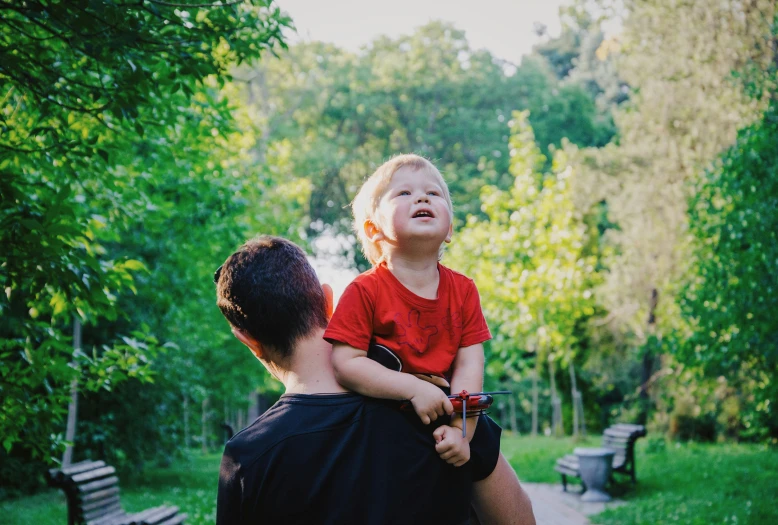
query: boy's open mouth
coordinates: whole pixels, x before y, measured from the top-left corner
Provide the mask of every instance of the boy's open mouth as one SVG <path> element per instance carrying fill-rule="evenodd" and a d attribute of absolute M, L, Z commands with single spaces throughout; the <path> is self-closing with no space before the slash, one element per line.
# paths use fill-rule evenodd
<path fill-rule="evenodd" d="M 427 210 L 419 210 L 411 217 L 414 218 L 424 218 L 422 217 L 434 218 L 434 214 L 431 211 Z"/>

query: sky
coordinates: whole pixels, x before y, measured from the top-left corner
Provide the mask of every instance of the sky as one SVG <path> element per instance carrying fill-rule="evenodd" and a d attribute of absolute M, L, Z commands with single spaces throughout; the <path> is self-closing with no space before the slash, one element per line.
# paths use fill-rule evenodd
<path fill-rule="evenodd" d="M 356 51 L 379 35 L 394 37 L 411 33 L 416 28 L 432 20 L 443 20 L 464 31 L 473 49 L 488 49 L 496 57 L 518 64 L 523 55 L 529 53 L 538 39 L 534 31 L 534 22 L 545 23 L 551 35 L 558 35 L 560 29 L 558 11 L 560 5 L 568 4 L 569 0 L 383 0 L 277 0 L 277 4 L 293 18 L 297 29 L 297 35 L 290 35 L 290 42 L 317 40 L 333 43 L 348 50 Z"/>
<path fill-rule="evenodd" d="M 560 30 L 558 11 L 560 5 L 569 4 L 568 0 L 363 0 L 277 0 L 277 4 L 293 18 L 298 33 L 288 35 L 288 42 L 292 44 L 302 41 L 326 41 L 350 51 L 356 51 L 380 35 L 395 37 L 411 33 L 417 28 L 433 20 L 443 20 L 464 31 L 472 49 L 487 49 L 496 57 L 515 64 L 520 63 L 522 56 L 530 52 L 533 45 L 539 41 L 534 29 L 535 21 L 547 26 L 549 34 L 556 36 Z M 324 257 L 310 260 L 321 281 L 332 285 L 337 300 L 345 287 L 357 274 L 356 270 L 342 267 L 343 262 Z M 320 238 L 319 243 L 327 244 L 328 240 Z"/>

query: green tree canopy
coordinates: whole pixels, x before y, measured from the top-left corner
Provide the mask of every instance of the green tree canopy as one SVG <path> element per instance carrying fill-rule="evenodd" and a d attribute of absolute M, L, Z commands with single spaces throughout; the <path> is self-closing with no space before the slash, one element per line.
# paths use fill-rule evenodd
<path fill-rule="evenodd" d="M 453 267 L 464 271 L 478 283 L 485 315 L 496 334 L 492 343 L 493 355 L 486 367 L 497 378 L 518 364 L 525 352 L 536 352 L 542 356 L 568 360 L 577 348 L 577 323 L 594 314 L 592 288 L 597 280 L 594 254 L 587 252 L 587 229 L 582 217 L 574 207 L 571 192 L 574 172 L 561 153 L 550 173 L 542 173 L 545 161 L 536 144 L 525 113 L 515 112 L 511 123 L 510 175 L 515 179 L 509 189 L 503 190 L 490 186 L 483 188 L 482 209 L 487 218 L 470 217 L 466 227 L 457 232 L 446 259 Z"/>
<path fill-rule="evenodd" d="M 736 142 L 723 156 L 721 164 L 706 174 L 699 192 L 691 199 L 690 216 L 697 258 L 693 279 L 680 301 L 692 319 L 693 337 L 677 349 L 682 362 L 699 365 L 712 377 L 724 376 L 745 395 L 739 396 L 743 415 L 743 435 L 756 438 L 778 437 L 778 412 L 774 405 L 778 394 L 778 320 L 774 314 L 778 309 L 778 214 L 778 120 L 778 103 L 774 102 L 761 121 L 741 131 Z"/>
<path fill-rule="evenodd" d="M 145 268 L 137 253 L 112 248 L 124 226 L 156 221 L 155 192 L 161 189 L 142 165 L 182 175 L 193 143 L 200 155 L 208 154 L 208 143 L 221 133 L 228 133 L 232 116 L 217 91 L 232 64 L 248 60 L 281 43 L 281 30 L 290 21 L 269 2 L 261 0 L 208 4 L 150 0 L 138 3 L 32 1 L 2 3 L 0 70 L 2 101 L 0 145 L 0 242 L 4 246 L 0 271 L 4 292 L 0 300 L 0 359 L 4 372 L 1 430 L 6 451 L 19 442 L 45 459 L 62 444 L 56 426 L 65 410 L 69 380 L 83 372 L 83 387 L 109 387 L 127 376 L 147 376 L 149 353 L 159 344 L 140 323 L 128 325 L 122 339 L 101 340 L 93 352 L 74 354 L 68 343 L 72 316 L 94 323 L 124 316 L 117 306 L 117 296 L 136 289 L 132 277 Z M 164 151 L 177 145 L 182 151 Z"/>

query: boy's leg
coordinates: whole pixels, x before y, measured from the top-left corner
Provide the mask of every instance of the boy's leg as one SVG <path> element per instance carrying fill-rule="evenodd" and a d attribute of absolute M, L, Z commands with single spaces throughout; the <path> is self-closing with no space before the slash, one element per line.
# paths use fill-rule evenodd
<path fill-rule="evenodd" d="M 514 471 L 501 452 L 494 470 L 487 478 L 474 483 L 474 492 L 473 505 L 481 525 L 535 525 L 535 520 L 530 499 L 522 488 Z"/>

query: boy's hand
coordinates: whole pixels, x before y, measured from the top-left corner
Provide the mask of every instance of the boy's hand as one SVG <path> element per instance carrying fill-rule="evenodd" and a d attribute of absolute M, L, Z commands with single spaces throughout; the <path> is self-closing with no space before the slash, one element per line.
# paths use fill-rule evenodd
<path fill-rule="evenodd" d="M 433 433 L 436 443 L 435 447 L 441 458 L 448 463 L 456 467 L 460 467 L 469 461 L 470 457 L 470 451 L 469 442 L 462 435 L 461 429 L 445 425 L 441 425 Z"/>
<path fill-rule="evenodd" d="M 414 393 L 409 399 L 412 404 L 415 411 L 425 425 L 435 421 L 439 416 L 453 413 L 453 407 L 448 397 L 441 389 L 426 381 L 418 380 L 414 387 Z"/>

